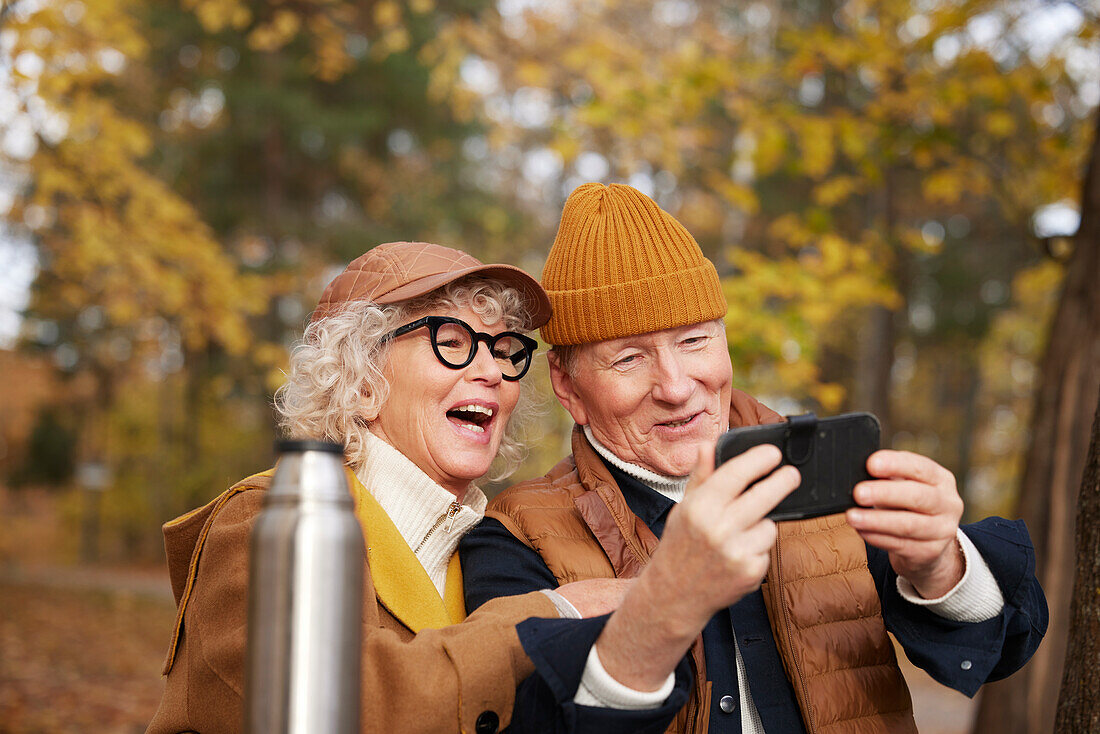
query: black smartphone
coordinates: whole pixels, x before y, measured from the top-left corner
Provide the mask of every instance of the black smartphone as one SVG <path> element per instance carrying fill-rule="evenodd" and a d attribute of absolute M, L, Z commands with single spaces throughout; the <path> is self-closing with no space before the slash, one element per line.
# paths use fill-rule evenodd
<path fill-rule="evenodd" d="M 784 453 L 781 465 L 794 465 L 801 472 L 801 484 L 769 513 L 768 517 L 776 521 L 802 519 L 841 512 L 856 505 L 852 495 L 854 487 L 858 482 L 871 478 L 866 469 L 867 458 L 880 447 L 880 425 L 874 414 L 860 412 L 819 419 L 812 413 L 788 417 L 787 422 L 731 429 L 719 438 L 716 449 L 716 466 L 757 445 L 768 443 L 777 446 Z"/>

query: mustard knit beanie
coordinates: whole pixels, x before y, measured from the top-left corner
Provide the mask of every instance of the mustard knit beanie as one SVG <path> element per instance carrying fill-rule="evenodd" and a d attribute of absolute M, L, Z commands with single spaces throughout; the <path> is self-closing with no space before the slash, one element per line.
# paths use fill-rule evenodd
<path fill-rule="evenodd" d="M 714 265 L 704 257 L 696 241 L 682 225 L 646 195 L 627 185 L 590 183 L 573 190 L 565 204 L 559 228 L 544 269 L 541 281 L 552 303 L 552 319 L 540 330 L 543 340 L 552 345 L 568 345 L 595 342 L 713 320 L 724 316 L 728 308 Z"/>

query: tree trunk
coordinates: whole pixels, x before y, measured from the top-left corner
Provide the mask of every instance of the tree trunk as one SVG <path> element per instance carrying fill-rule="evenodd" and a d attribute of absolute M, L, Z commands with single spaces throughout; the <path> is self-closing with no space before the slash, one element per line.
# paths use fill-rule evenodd
<path fill-rule="evenodd" d="M 1068 261 L 1063 289 L 1052 325 L 1031 424 L 1031 443 L 1025 462 L 1018 512 L 1027 523 L 1036 548 L 1038 572 L 1050 610 L 1050 625 L 1043 643 L 1027 666 L 1011 678 L 985 688 L 973 731 L 1003 734 L 1044 734 L 1052 730 L 1066 649 L 1072 580 L 1074 524 L 1079 479 L 1085 466 L 1093 408 L 1100 392 L 1100 177 L 1100 136 L 1095 136 L 1082 194 L 1081 225 L 1074 239 L 1074 251 Z"/>
<path fill-rule="evenodd" d="M 895 312 L 883 306 L 873 306 L 868 312 L 864 326 L 860 333 L 857 349 L 856 377 L 853 399 L 854 409 L 872 412 L 880 422 L 883 446 L 890 447 L 894 430 L 891 410 L 890 391 L 891 375 L 894 359 L 894 346 L 896 331 L 894 326 Z"/>
<path fill-rule="evenodd" d="M 981 375 L 976 360 L 967 359 L 964 364 L 961 379 L 961 388 L 957 393 L 958 399 L 963 405 L 960 428 L 958 432 L 956 447 L 957 455 L 955 473 L 964 501 L 969 499 L 970 474 L 972 469 L 973 439 L 976 431 L 978 415 L 977 398 L 980 391 Z"/>
<path fill-rule="evenodd" d="M 881 306 L 873 306 L 867 311 L 864 323 L 858 337 L 853 396 L 854 409 L 872 412 L 879 419 L 883 447 L 891 447 L 894 431 L 891 396 L 891 379 L 894 362 L 898 319 L 904 310 L 909 288 L 905 248 L 894 235 L 899 219 L 897 195 L 899 173 L 894 166 L 889 166 L 885 172 L 881 195 L 881 212 L 883 220 L 883 229 L 891 240 L 889 250 L 893 259 L 888 268 L 896 290 L 902 300 L 902 305 L 896 310 Z M 894 86 L 900 86 L 900 79 L 894 79 Z"/>
<path fill-rule="evenodd" d="M 1055 731 L 1076 734 L 1100 732 L 1100 699 L 1095 692 L 1100 691 L 1100 593 L 1100 523 L 1100 401 L 1094 416 L 1087 462 L 1078 497 L 1076 545 L 1076 575 L 1070 616 L 1069 647 L 1075 653 L 1065 666 L 1058 705 Z"/>

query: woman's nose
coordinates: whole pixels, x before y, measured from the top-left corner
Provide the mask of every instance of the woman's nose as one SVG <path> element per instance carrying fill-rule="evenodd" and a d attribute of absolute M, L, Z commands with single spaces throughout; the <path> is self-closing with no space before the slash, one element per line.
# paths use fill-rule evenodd
<path fill-rule="evenodd" d="M 466 368 L 471 379 L 483 380 L 491 384 L 498 384 L 502 379 L 502 369 L 494 356 L 488 344 L 480 340 L 476 342 L 474 358 Z"/>

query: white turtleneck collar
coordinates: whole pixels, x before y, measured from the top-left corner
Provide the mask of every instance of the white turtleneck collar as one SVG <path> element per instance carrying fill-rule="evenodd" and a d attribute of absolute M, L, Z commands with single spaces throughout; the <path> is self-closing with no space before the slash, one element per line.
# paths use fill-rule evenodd
<path fill-rule="evenodd" d="M 678 503 L 683 499 L 689 477 L 668 476 L 662 475 L 640 466 L 623 460 L 618 457 L 596 439 L 588 425 L 582 427 L 587 439 L 599 455 L 606 461 L 625 473 L 641 482 L 655 491 Z"/>
<path fill-rule="evenodd" d="M 408 544 L 442 596 L 444 592 L 448 565 L 461 538 L 482 519 L 487 503 L 487 497 L 478 487 L 471 485 L 460 503 L 453 494 L 436 483 L 407 457 L 382 439 L 368 432 L 366 440 L 367 458 L 356 474 L 364 486 L 383 508 Z"/>

